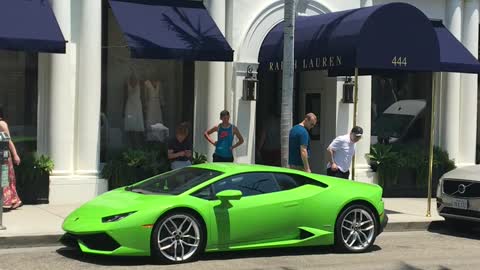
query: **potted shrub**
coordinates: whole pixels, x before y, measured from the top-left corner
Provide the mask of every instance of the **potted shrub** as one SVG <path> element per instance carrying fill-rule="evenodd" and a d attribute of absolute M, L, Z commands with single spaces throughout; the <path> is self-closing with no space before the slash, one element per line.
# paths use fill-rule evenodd
<path fill-rule="evenodd" d="M 203 154 L 196 152 L 194 152 L 193 155 L 192 163 L 193 165 L 198 164 L 206 163 L 207 161 L 207 156 Z"/>
<path fill-rule="evenodd" d="M 398 153 L 393 152 L 391 145 L 380 144 L 372 145 L 370 154 L 367 154 L 367 158 L 372 169 L 372 170 L 377 172 L 378 178 L 378 184 L 385 188 L 389 184 L 397 182 L 398 178 L 398 162 L 399 158 Z"/>
<path fill-rule="evenodd" d="M 46 155 L 41 155 L 34 153 L 25 156 L 21 164 L 16 168 L 17 182 L 17 191 L 24 204 L 49 204 L 49 187 L 50 183 L 49 178 L 54 166 L 52 159 Z"/>

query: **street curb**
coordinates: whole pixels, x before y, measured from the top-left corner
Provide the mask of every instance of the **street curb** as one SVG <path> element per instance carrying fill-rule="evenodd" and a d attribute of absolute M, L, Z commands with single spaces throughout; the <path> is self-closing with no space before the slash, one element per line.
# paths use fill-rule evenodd
<path fill-rule="evenodd" d="M 18 248 L 29 247 L 52 246 L 57 246 L 62 244 L 59 241 L 63 234 L 50 234 L 48 235 L 40 235 L 18 236 L 6 236 L 0 237 L 0 249 Z M 388 223 L 383 232 L 393 232 L 416 231 L 426 231 L 430 229 L 436 228 L 444 222 L 442 221 L 425 221 L 421 222 L 396 222 Z"/>
<path fill-rule="evenodd" d="M 61 245 L 59 240 L 63 234 L 51 234 L 49 235 L 40 235 L 18 236 L 0 237 L 0 249 L 17 248 L 27 247 L 50 246 Z"/>
<path fill-rule="evenodd" d="M 394 232 L 413 231 L 426 231 L 433 228 L 436 228 L 442 224 L 443 224 L 443 221 L 415 221 L 413 222 L 396 222 L 388 223 L 384 230 L 384 232 Z"/>

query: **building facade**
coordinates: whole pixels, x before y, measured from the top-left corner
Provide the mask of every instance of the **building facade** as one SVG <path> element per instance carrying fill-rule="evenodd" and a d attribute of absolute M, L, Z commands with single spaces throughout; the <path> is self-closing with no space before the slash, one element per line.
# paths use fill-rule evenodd
<path fill-rule="evenodd" d="M 234 152 L 237 163 L 259 163 L 269 158 L 261 151 L 264 146 L 275 153 L 279 107 L 278 103 L 281 91 L 281 72 L 258 73 L 259 85 L 256 101 L 242 100 L 243 84 L 248 68 L 258 70 L 259 64 L 258 57 L 263 41 L 271 29 L 283 20 L 284 0 L 203 0 L 204 5 L 220 30 L 235 52 L 233 62 L 131 59 L 119 24 L 107 1 L 89 0 L 51 0 L 51 5 L 67 43 L 65 54 L 30 54 L 19 52 L 1 52 L 0 57 L 4 66 L 18 67 L 18 71 L 2 75 L 6 84 L 16 84 L 7 94 L 9 115 L 17 117 L 10 125 L 18 127 L 12 135 L 36 137 L 36 147 L 39 152 L 48 154 L 54 161 L 55 168 L 50 178 L 50 203 L 59 204 L 83 202 L 107 190 L 107 182 L 99 176 L 103 164 L 109 160 L 109 154 L 126 146 L 135 147 L 140 137 L 149 142 L 163 141 L 172 134 L 179 122 L 189 122 L 192 126 L 194 150 L 211 157 L 213 149 L 203 138 L 203 131 L 218 123 L 220 110 L 226 109 L 231 112 L 232 120 L 245 138 L 245 143 Z M 439 94 L 435 103 L 439 112 L 436 116 L 435 143 L 447 151 L 459 167 L 474 164 L 478 134 L 478 75 L 451 73 L 426 73 L 422 74 L 408 74 L 400 78 L 387 78 L 379 76 L 361 76 L 359 80 L 359 101 L 357 124 L 364 128 L 365 136 L 358 145 L 355 166 L 356 180 L 373 183 L 375 179 L 365 156 L 369 152 L 372 141 L 377 139 L 372 133 L 372 122 L 391 105 L 401 100 L 428 100 L 433 85 Z M 306 112 L 313 111 L 319 115 L 319 126 L 312 131 L 312 150 L 311 163 L 314 172 L 324 173 L 327 158 L 325 149 L 334 137 L 349 132 L 353 124 L 353 104 L 342 102 L 345 77 L 329 77 L 325 71 L 296 72 L 294 122 L 299 122 Z M 478 57 L 480 0 L 426 0 L 422 1 L 401 1 L 412 4 L 425 13 L 428 18 L 441 20 L 450 31 L 474 56 Z M 298 0 L 297 16 L 308 16 L 394 2 L 384 0 Z M 415 139 L 424 140 L 429 134 L 423 122 L 418 129 Z M 428 106 L 424 106 L 425 119 L 429 119 Z M 141 83 L 141 91 L 136 89 L 137 81 Z"/>

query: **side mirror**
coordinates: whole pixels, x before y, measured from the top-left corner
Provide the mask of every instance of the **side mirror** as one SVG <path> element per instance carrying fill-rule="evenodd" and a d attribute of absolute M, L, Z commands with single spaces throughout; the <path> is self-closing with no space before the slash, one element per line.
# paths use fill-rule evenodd
<path fill-rule="evenodd" d="M 243 195 L 241 191 L 237 190 L 225 190 L 216 194 L 216 197 L 220 200 L 224 201 L 235 200 L 240 200 L 240 199 L 242 196 Z"/>

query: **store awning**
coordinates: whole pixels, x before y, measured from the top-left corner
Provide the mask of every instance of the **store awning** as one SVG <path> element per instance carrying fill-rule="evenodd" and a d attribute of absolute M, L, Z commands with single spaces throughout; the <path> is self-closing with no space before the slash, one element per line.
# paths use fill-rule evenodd
<path fill-rule="evenodd" d="M 435 32 L 430 21 L 422 12 L 412 5 L 401 3 L 390 3 L 392 4 L 381 5 L 306 17 L 298 17 L 296 21 L 295 40 L 295 57 L 297 64 L 297 70 L 337 69 L 346 70 L 357 68 L 372 70 L 394 70 L 427 71 L 439 69 L 439 48 Z M 274 71 L 281 67 L 281 62 L 283 58 L 283 23 L 279 23 L 266 37 L 260 49 L 259 61 L 263 67 Z"/>
<path fill-rule="evenodd" d="M 233 61 L 233 50 L 227 42 L 201 1 L 170 0 L 109 0 L 113 13 L 123 32 L 132 57 L 137 58 L 162 59 L 175 59 L 205 61 Z"/>
<path fill-rule="evenodd" d="M 65 40 L 51 8 L 47 0 L 0 0 L 0 49 L 36 52 L 65 53 Z"/>
<path fill-rule="evenodd" d="M 437 37 L 440 47 L 440 71 L 448 72 L 471 73 L 480 73 L 480 64 L 478 61 L 467 48 L 465 48 L 461 42 L 447 29 L 445 27 L 440 20 L 432 21 Z"/>

